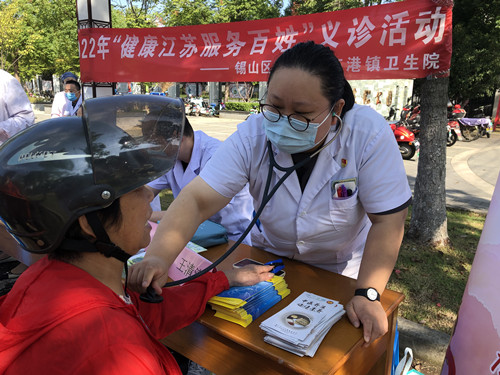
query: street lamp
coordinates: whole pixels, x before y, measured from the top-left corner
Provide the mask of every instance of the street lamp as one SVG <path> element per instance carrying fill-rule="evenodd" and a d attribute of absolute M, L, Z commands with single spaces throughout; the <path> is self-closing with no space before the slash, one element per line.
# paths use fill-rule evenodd
<path fill-rule="evenodd" d="M 78 29 L 91 28 L 112 28 L 111 17 L 111 0 L 76 0 L 77 10 L 77 21 Z M 83 82 L 83 95 L 84 99 L 113 95 L 115 87 L 115 82 Z"/>

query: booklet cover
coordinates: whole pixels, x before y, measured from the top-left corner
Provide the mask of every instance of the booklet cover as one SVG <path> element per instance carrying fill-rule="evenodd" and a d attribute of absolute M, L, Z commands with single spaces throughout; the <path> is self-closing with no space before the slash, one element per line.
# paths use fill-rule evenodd
<path fill-rule="evenodd" d="M 304 292 L 282 310 L 262 322 L 260 326 L 268 335 L 263 339 L 271 344 L 301 356 L 306 355 L 313 357 L 321 342 L 335 322 L 339 320 L 345 312 L 343 306 L 337 301 L 319 296 L 308 292 Z"/>
<path fill-rule="evenodd" d="M 252 286 L 240 287 L 233 287 L 213 297 L 208 301 L 211 306 L 216 312 L 215 316 L 235 323 L 246 327 L 266 311 L 287 296 L 290 292 L 284 278 L 279 276 L 275 276 L 269 281 L 261 282 Z"/>

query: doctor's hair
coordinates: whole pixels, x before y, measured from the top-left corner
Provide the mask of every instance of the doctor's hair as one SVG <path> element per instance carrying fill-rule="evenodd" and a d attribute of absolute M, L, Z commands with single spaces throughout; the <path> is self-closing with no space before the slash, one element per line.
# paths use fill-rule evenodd
<path fill-rule="evenodd" d="M 65 82 L 64 85 L 71 84 L 72 84 L 76 86 L 79 92 L 81 90 L 81 86 L 80 83 L 74 80 L 69 80 Z"/>
<path fill-rule="evenodd" d="M 185 120 L 183 133 L 183 137 L 190 137 L 190 138 L 194 136 L 194 132 L 192 127 L 189 121 L 186 116 Z"/>
<path fill-rule="evenodd" d="M 324 45 L 318 44 L 312 41 L 297 44 L 279 56 L 273 65 L 269 74 L 268 85 L 273 77 L 274 72 L 282 68 L 297 68 L 316 76 L 320 79 L 322 87 L 323 95 L 329 100 L 332 105 L 342 98 L 345 102 L 342 112 L 339 116 L 343 117 L 345 113 L 353 107 L 355 101 L 353 92 L 351 87 L 345 78 L 342 66 L 332 50 Z"/>
<path fill-rule="evenodd" d="M 120 198 L 114 200 L 112 204 L 97 211 L 97 215 L 103 226 L 105 228 L 115 225 L 119 225 L 122 220 L 122 215 L 120 207 Z M 49 259 L 54 259 L 65 262 L 70 262 L 78 260 L 82 258 L 82 252 L 74 250 L 69 250 L 59 246 L 48 254 Z M 64 238 L 72 240 L 85 240 L 90 242 L 94 239 L 84 234 L 79 223 L 78 219 L 75 219 L 66 232 Z"/>

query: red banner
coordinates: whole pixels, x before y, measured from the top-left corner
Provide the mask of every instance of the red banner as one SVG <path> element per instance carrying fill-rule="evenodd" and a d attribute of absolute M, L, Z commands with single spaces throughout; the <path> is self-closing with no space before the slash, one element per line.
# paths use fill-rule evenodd
<path fill-rule="evenodd" d="M 136 29 L 91 28 L 79 30 L 81 81 L 88 82 L 192 82 L 265 81 L 274 60 L 283 52 L 299 42 L 311 40 L 329 46 L 341 61 L 347 80 L 365 79 L 420 78 L 432 74 L 446 73 L 450 66 L 452 38 L 452 8 L 436 4 L 431 0 L 409 0 L 402 2 L 325 13 L 222 24 Z"/>

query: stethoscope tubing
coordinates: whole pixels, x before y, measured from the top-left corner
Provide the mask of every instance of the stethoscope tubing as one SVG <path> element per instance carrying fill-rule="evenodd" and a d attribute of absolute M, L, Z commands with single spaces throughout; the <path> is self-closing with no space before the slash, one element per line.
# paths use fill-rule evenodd
<path fill-rule="evenodd" d="M 340 125 L 338 130 L 332 138 L 316 151 L 298 163 L 290 167 L 282 167 L 276 162 L 272 148 L 271 142 L 267 140 L 267 146 L 269 158 L 269 167 L 262 201 L 252 220 L 240 237 L 228 250 L 209 266 L 195 274 L 182 279 L 166 283 L 163 288 L 179 285 L 193 280 L 215 268 L 231 254 L 242 242 L 249 233 L 259 218 L 266 205 L 276 192 L 277 190 L 292 173 L 305 165 L 309 162 L 325 148 L 335 140 L 342 130 L 343 122 L 341 118 L 335 114 L 333 115 L 340 120 Z M 269 192 L 272 178 L 272 172 L 274 167 L 279 170 L 285 172 L 285 173 L 277 182 Z M 153 289 L 150 285 L 148 288 L 148 294 L 154 293 Z M 142 301 L 147 301 L 147 297 L 141 295 Z"/>

